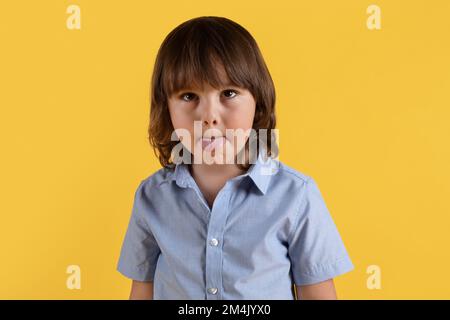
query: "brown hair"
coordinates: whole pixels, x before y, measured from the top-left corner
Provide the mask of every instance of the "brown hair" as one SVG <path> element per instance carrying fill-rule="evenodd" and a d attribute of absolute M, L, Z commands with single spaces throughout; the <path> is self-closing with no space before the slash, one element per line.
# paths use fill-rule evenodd
<path fill-rule="evenodd" d="M 168 34 L 158 51 L 151 80 L 151 101 L 150 122 L 148 130 L 149 141 L 162 166 L 168 168 L 174 168 L 174 164 L 171 159 L 171 151 L 178 141 L 171 141 L 171 135 L 174 130 L 170 117 L 168 106 L 168 98 L 173 93 L 185 88 L 194 85 L 201 87 L 204 82 L 216 89 L 224 85 L 218 72 L 216 62 L 220 62 L 233 85 L 247 89 L 252 93 L 256 103 L 255 115 L 252 128 L 257 132 L 259 149 L 259 129 L 267 129 L 268 134 L 266 147 L 266 156 L 272 156 L 271 150 L 278 147 L 270 145 L 276 123 L 275 110 L 275 89 L 272 79 L 256 42 L 249 32 L 240 25 L 227 18 L 211 16 L 204 16 L 191 19 L 182 23 Z M 245 165 L 237 164 L 242 169 L 248 169 L 249 165 L 247 160 Z M 248 139 L 244 149 L 248 150 Z"/>

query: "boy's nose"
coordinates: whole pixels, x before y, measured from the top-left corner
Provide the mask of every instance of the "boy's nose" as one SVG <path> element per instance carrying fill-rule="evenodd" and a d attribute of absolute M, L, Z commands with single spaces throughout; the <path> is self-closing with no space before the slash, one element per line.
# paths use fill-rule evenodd
<path fill-rule="evenodd" d="M 203 125 L 207 126 L 210 125 L 216 126 L 218 122 L 217 121 L 216 119 L 212 119 L 210 120 L 203 120 Z"/>
<path fill-rule="evenodd" d="M 211 101 L 214 99 L 211 99 L 207 101 L 204 101 L 202 108 L 200 109 L 201 115 L 202 124 L 205 126 L 217 126 L 219 123 L 219 117 L 218 106 L 216 105 L 220 102 L 215 101 Z"/>

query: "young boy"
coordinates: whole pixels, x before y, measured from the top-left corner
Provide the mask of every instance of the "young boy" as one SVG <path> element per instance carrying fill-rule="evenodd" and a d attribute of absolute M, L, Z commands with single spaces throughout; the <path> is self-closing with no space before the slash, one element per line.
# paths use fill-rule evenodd
<path fill-rule="evenodd" d="M 271 140 L 275 122 L 275 91 L 271 77 L 255 40 L 243 27 L 228 19 L 220 17 L 199 17 L 182 23 L 169 34 L 161 45 L 153 71 L 149 139 L 163 168 L 140 182 L 135 194 L 133 209 L 117 268 L 124 275 L 133 279 L 130 299 L 337 299 L 333 278 L 354 268 L 316 183 L 312 178 L 289 167 L 273 157 L 276 143 Z M 264 134 L 262 130 L 270 131 L 269 140 L 262 144 Z M 240 130 L 246 135 L 229 135 Z M 213 162 L 201 161 L 205 156 Z M 258 142 L 255 150 L 252 137 Z"/>

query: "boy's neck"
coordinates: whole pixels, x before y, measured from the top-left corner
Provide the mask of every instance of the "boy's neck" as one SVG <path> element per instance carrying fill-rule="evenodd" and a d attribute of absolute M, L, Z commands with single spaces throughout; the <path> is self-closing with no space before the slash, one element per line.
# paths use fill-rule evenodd
<path fill-rule="evenodd" d="M 243 174 L 247 171 L 242 169 L 241 169 L 235 164 L 191 164 L 189 166 L 189 170 L 197 185 L 208 202 L 209 206 L 212 207 L 215 198 L 217 194 L 223 187 L 228 180 Z"/>
<path fill-rule="evenodd" d="M 225 180 L 224 183 L 228 180 L 243 174 L 247 171 L 242 169 L 241 169 L 235 164 L 190 164 L 189 168 L 191 175 L 195 178 L 214 180 Z"/>

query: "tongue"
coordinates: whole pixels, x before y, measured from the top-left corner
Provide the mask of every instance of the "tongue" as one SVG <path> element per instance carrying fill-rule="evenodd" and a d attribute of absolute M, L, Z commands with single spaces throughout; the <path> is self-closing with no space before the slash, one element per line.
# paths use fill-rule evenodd
<path fill-rule="evenodd" d="M 209 140 L 202 140 L 202 148 L 205 149 L 205 147 L 211 144 L 213 140 L 207 141 Z"/>
<path fill-rule="evenodd" d="M 222 145 L 224 137 L 218 137 L 218 138 L 211 140 L 211 142 L 206 141 L 206 144 L 204 146 L 205 150 L 210 151 L 221 145 Z"/>

